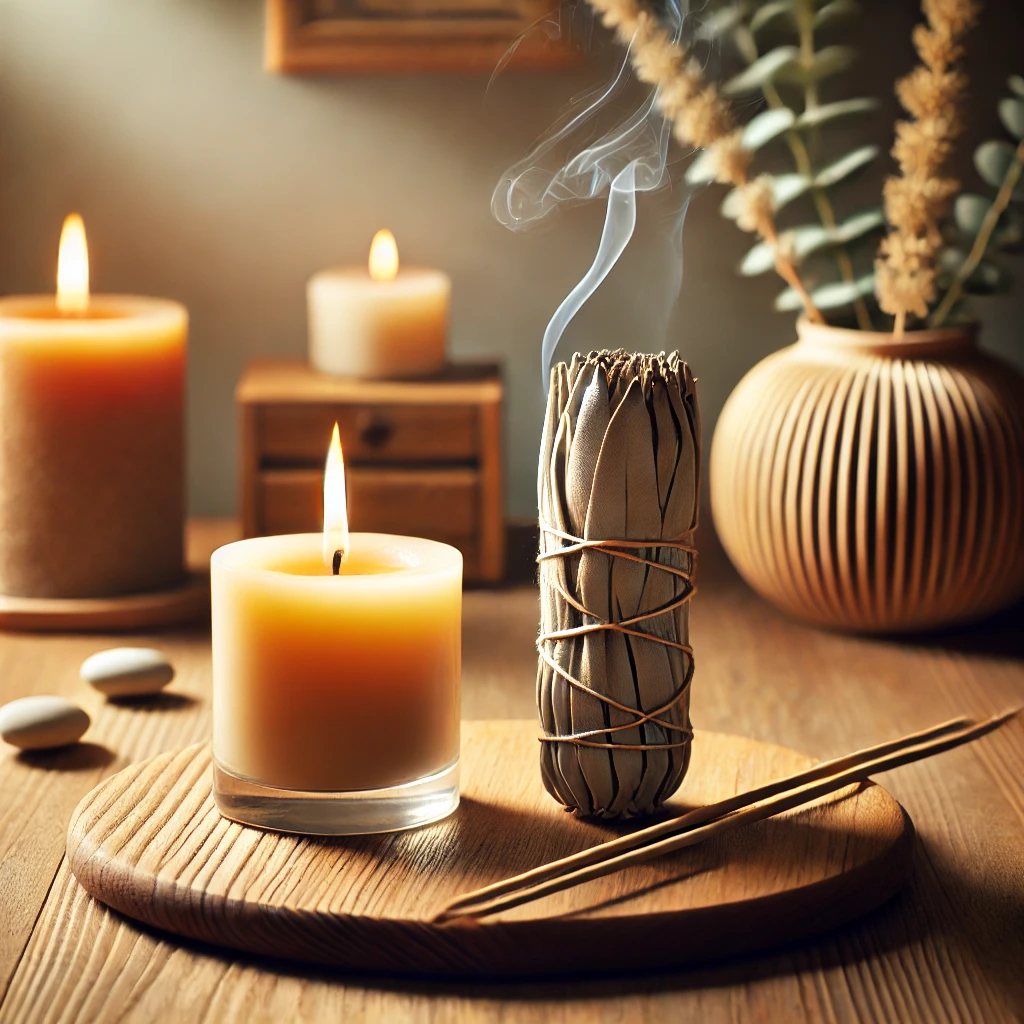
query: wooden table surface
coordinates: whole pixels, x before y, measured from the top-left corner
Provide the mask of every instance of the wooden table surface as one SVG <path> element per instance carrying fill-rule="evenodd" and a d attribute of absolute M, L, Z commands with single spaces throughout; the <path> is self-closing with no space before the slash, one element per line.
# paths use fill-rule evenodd
<path fill-rule="evenodd" d="M 208 633 L 193 631 L 132 638 L 129 643 L 154 643 L 172 655 L 179 675 L 164 697 L 145 707 L 107 705 L 77 680 L 78 665 L 90 653 L 125 641 L 116 637 L 0 635 L 0 702 L 35 693 L 62 693 L 81 701 L 94 720 L 85 744 L 59 753 L 20 755 L 11 748 L 0 749 L 0 1021 L 311 1021 L 330 1020 L 558 1022 L 627 1021 L 1010 1021 L 1024 1016 L 1024 721 L 970 746 L 879 778 L 909 810 L 918 831 L 915 874 L 906 891 L 863 922 L 800 948 L 676 973 L 585 981 L 460 985 L 344 976 L 232 955 L 170 939 L 120 918 L 84 894 L 68 871 L 63 855 L 66 826 L 75 805 L 99 780 L 133 761 L 204 739 L 210 732 L 210 666 Z M 1024 632 L 1020 607 L 981 627 L 914 642 L 856 639 L 810 630 L 787 620 L 752 595 L 705 537 L 692 620 L 697 665 L 692 713 L 697 727 L 736 732 L 827 757 L 960 714 L 985 714 L 1024 700 Z M 465 602 L 464 718 L 533 717 L 537 591 L 523 586 L 500 591 L 470 591 Z"/>

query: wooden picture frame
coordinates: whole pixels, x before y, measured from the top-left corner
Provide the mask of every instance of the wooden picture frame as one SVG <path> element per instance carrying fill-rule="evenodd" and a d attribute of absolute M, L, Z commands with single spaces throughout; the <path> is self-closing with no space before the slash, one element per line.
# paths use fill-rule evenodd
<path fill-rule="evenodd" d="M 567 42 L 549 37 L 538 25 L 548 16 L 558 18 L 559 0 L 266 0 L 266 41 L 265 62 L 267 70 L 291 74 L 344 74 L 446 71 L 492 73 L 519 38 L 509 65 L 516 68 L 557 68 L 573 63 L 574 55 Z"/>

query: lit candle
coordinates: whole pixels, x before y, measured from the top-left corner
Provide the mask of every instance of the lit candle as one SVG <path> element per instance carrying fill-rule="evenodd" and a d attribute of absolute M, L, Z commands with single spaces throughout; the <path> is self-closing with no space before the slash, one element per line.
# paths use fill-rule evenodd
<path fill-rule="evenodd" d="M 68 217 L 59 249 L 57 295 L 8 297 L 0 300 L 0 594 L 32 598 L 104 597 L 157 590 L 179 583 L 184 575 L 183 542 L 184 496 L 183 409 L 188 314 L 180 304 L 165 300 L 112 295 L 90 295 L 85 231 L 80 217 Z"/>
<path fill-rule="evenodd" d="M 335 431 L 325 473 L 325 532 L 249 539 L 220 548 L 211 559 L 214 717 L 215 797 L 223 814 L 238 821 L 287 831 L 333 833 L 385 831 L 426 823 L 449 814 L 458 803 L 462 557 L 457 549 L 430 540 L 378 534 L 348 533 L 342 453 Z"/>
<path fill-rule="evenodd" d="M 310 279 L 307 290 L 310 363 L 313 367 L 327 373 L 364 378 L 414 377 L 434 374 L 444 366 L 451 286 L 449 277 L 437 269 L 399 267 L 398 249 L 391 231 L 381 230 L 373 239 L 367 268 L 341 267 L 320 271 Z"/>

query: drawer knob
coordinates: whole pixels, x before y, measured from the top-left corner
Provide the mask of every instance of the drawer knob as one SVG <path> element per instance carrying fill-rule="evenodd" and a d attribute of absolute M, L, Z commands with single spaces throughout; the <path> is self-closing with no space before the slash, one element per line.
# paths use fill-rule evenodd
<path fill-rule="evenodd" d="M 394 432 L 394 426 L 386 420 L 374 418 L 360 430 L 360 438 L 367 447 L 378 449 L 384 447 L 391 438 Z"/>

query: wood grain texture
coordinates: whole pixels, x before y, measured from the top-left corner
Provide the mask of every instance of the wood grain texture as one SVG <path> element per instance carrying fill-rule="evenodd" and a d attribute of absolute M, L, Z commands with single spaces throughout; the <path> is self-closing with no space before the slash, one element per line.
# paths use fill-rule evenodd
<path fill-rule="evenodd" d="M 505 3 L 465 2 L 443 4 L 403 2 L 384 10 L 384 17 L 362 14 L 349 3 L 332 16 L 330 5 L 318 4 L 319 18 L 308 18 L 309 4 L 301 0 L 266 0 L 265 66 L 267 70 L 293 74 L 319 74 L 457 72 L 493 73 L 518 37 L 523 37 L 513 56 L 512 68 L 562 68 L 579 60 L 567 42 L 549 39 L 543 31 L 528 31 L 546 16 L 553 16 L 556 5 L 548 0 L 514 0 Z"/>
<path fill-rule="evenodd" d="M 954 329 L 914 333 L 899 345 L 889 337 L 801 323 L 799 343 L 761 361 L 737 386 L 718 421 L 710 461 L 712 507 L 723 544 L 744 578 L 765 597 L 803 620 L 843 629 L 883 632 L 919 630 L 984 616 L 1022 596 L 1024 584 L 1024 379 L 1013 369 L 976 349 L 973 335 Z"/>
<path fill-rule="evenodd" d="M 476 540 L 481 519 L 479 474 L 475 469 L 455 468 L 394 469 L 382 467 L 346 466 L 350 529 L 354 531 L 409 534 L 458 545 Z M 311 470 L 265 470 L 258 475 L 255 490 L 260 510 L 260 534 L 270 535 L 321 531 L 323 527 L 324 474 L 322 468 Z"/>
<path fill-rule="evenodd" d="M 125 769 L 93 790 L 80 804 L 69 827 L 68 856 L 72 871 L 89 892 L 116 910 L 175 934 L 251 952 L 360 970 L 434 976 L 501 976 L 618 972 L 660 968 L 777 946 L 836 926 L 870 911 L 900 888 L 909 870 L 913 830 L 898 804 L 879 786 L 850 787 L 834 798 L 485 920 L 437 925 L 431 920 L 445 903 L 462 893 L 620 834 L 565 813 L 545 794 L 537 769 L 537 727 L 530 721 L 466 723 L 462 750 L 463 800 L 456 814 L 436 825 L 406 833 L 338 841 L 278 835 L 240 826 L 220 818 L 211 798 L 209 750 L 202 744 Z M 695 739 L 695 764 L 668 813 L 716 801 L 810 766 L 811 760 L 795 751 L 709 732 Z"/>
<path fill-rule="evenodd" d="M 305 361 L 260 359 L 250 362 L 236 388 L 235 397 L 238 404 L 261 403 L 294 403 L 317 404 L 329 402 L 366 404 L 370 405 L 469 404 L 500 401 L 502 396 L 499 364 L 492 361 L 462 361 L 450 364 L 437 376 L 412 380 L 368 380 L 333 376 L 315 371 Z"/>
<path fill-rule="evenodd" d="M 458 546 L 464 556 L 464 578 L 473 582 L 497 582 L 504 577 L 506 544 L 503 499 L 502 403 L 503 393 L 500 365 L 490 362 L 451 364 L 431 378 L 395 381 L 358 380 L 322 374 L 301 363 L 257 361 L 247 368 L 236 390 L 242 445 L 240 481 L 244 536 L 317 531 L 322 527 L 322 466 L 333 426 L 337 422 L 345 455 L 351 528 L 421 536 Z"/>
<path fill-rule="evenodd" d="M 502 403 L 488 402 L 479 407 L 479 439 L 481 451 L 491 454 L 480 463 L 479 513 L 480 517 L 479 544 L 479 570 L 481 579 L 495 581 L 504 579 L 507 562 L 507 531 L 505 517 L 504 475 L 505 465 L 503 438 L 503 407 Z"/>
<path fill-rule="evenodd" d="M 337 421 L 341 437 L 346 441 L 345 457 L 350 464 L 368 461 L 383 463 L 456 463 L 474 461 L 479 450 L 477 407 L 469 404 L 385 403 L 363 402 L 300 404 L 296 403 L 264 404 L 259 406 L 257 449 L 262 459 L 269 463 L 308 461 L 312 467 L 324 462 L 324 450 Z"/>
<path fill-rule="evenodd" d="M 77 679 L 78 664 L 105 643 L 101 639 L 0 635 L 0 701 L 31 693 L 58 692 L 82 701 L 94 718 L 88 740 L 103 747 L 109 760 L 87 766 L 25 761 L 13 751 L 0 752 L 0 1019 L 35 1024 L 94 1021 L 311 1022 L 338 1020 L 474 1024 L 612 1024 L 696 1020 L 704 1024 L 736 1024 L 743 1021 L 859 1022 L 1014 1022 L 1024 1017 L 1024 727 L 1019 721 L 978 743 L 879 778 L 913 816 L 918 838 L 914 873 L 901 895 L 861 922 L 792 949 L 674 972 L 513 984 L 404 981 L 292 967 L 168 939 L 111 911 L 87 895 L 60 859 L 72 807 L 101 779 L 124 765 L 207 738 L 209 689 L 208 635 L 177 632 L 138 640 L 168 650 L 180 672 L 170 689 L 188 701 L 156 709 L 90 704 Z M 701 557 L 692 627 L 700 661 L 692 709 L 698 727 L 745 734 L 828 757 L 959 714 L 985 715 L 1024 699 L 1024 634 L 1019 607 L 981 626 L 901 643 L 818 632 L 789 619 L 753 595 L 720 554 L 706 528 L 697 533 Z M 527 717 L 533 713 L 538 594 L 533 586 L 465 594 L 463 704 L 464 718 Z"/>

